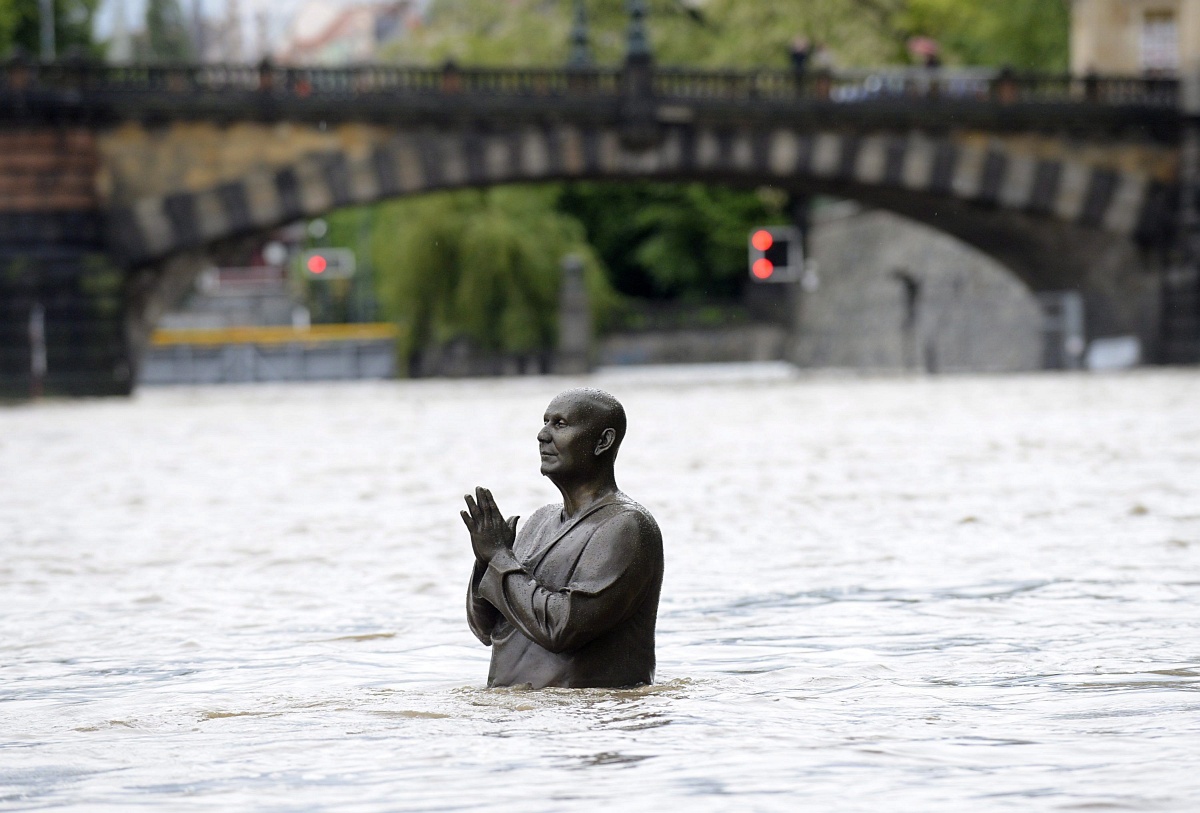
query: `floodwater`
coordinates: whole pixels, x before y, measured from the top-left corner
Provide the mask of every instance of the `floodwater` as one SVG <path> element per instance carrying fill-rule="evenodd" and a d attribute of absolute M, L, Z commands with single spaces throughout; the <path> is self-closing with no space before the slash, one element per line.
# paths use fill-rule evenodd
<path fill-rule="evenodd" d="M 650 688 L 607 691 L 485 689 L 488 653 L 467 631 L 462 606 L 471 557 L 458 511 L 462 493 L 479 483 L 492 488 L 503 511 L 526 516 L 557 494 L 538 474 L 535 436 L 545 402 L 569 381 L 550 379 L 146 390 L 131 401 L 46 403 L 0 410 L 0 809 L 360 811 L 458 810 L 1167 811 L 1200 810 L 1200 372 L 940 378 L 799 378 L 772 366 L 605 373 L 591 380 L 625 401 L 631 428 L 617 470 L 622 487 L 656 514 L 664 533 L 667 569 L 659 620 L 658 682 Z"/>

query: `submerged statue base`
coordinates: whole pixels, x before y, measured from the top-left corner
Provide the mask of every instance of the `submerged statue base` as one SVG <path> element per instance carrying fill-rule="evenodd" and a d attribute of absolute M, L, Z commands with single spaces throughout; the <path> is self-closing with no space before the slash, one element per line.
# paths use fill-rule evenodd
<path fill-rule="evenodd" d="M 662 534 L 650 513 L 616 488 L 613 464 L 626 428 L 625 412 L 617 400 L 601 390 L 579 389 L 561 393 L 548 406 L 538 437 L 542 471 L 563 494 L 563 503 L 539 508 L 517 534 L 517 517 L 504 519 L 488 489 L 478 488 L 462 513 L 477 559 L 467 591 L 468 624 L 480 641 L 493 647 L 488 686 L 621 687 L 653 682 L 655 666 L 654 635 L 663 570 Z"/>

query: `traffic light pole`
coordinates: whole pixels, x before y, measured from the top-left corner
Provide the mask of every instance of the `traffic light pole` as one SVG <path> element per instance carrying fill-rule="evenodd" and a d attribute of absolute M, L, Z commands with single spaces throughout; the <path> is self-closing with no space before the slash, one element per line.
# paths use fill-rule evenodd
<path fill-rule="evenodd" d="M 592 325 L 583 259 L 574 254 L 563 259 L 561 267 L 562 272 L 559 302 L 558 328 L 559 338 L 553 362 L 553 373 L 561 375 L 577 375 L 587 373 L 591 368 Z"/>
<path fill-rule="evenodd" d="M 785 358 L 793 363 L 798 363 L 798 350 L 801 336 L 804 329 L 804 312 L 805 300 L 804 281 L 808 276 L 807 266 L 811 261 L 811 242 L 810 235 L 812 196 L 806 193 L 791 191 L 788 200 L 788 210 L 794 225 L 800 236 L 800 244 L 806 268 L 797 279 L 786 283 L 787 311 L 788 316 Z"/>
<path fill-rule="evenodd" d="M 801 244 L 804 258 L 810 256 L 810 231 L 812 196 L 806 193 L 796 192 L 789 192 L 787 207 L 793 223 L 800 234 Z"/>

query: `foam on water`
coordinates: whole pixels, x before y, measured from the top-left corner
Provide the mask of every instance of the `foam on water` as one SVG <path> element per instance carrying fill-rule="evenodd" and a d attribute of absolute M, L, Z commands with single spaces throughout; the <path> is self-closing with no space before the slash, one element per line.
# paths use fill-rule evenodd
<path fill-rule="evenodd" d="M 486 690 L 487 651 L 467 632 L 462 604 L 471 553 L 456 512 L 463 492 L 488 484 L 505 512 L 525 516 L 556 495 L 538 475 L 535 436 L 546 401 L 569 381 L 550 379 L 149 390 L 130 401 L 50 403 L 0 411 L 0 809 L 308 810 L 657 809 L 676 804 L 691 810 L 1193 810 L 1200 788 L 1200 373 L 922 379 L 796 378 L 778 366 L 604 373 L 591 380 L 624 400 L 631 422 L 618 473 L 623 488 L 654 512 L 664 530 L 667 564 L 659 626 L 659 684 L 634 690 Z"/>

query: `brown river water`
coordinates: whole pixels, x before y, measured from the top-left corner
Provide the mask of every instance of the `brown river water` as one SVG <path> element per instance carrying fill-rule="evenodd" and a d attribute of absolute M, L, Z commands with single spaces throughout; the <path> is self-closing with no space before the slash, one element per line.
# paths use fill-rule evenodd
<path fill-rule="evenodd" d="M 472 555 L 458 512 L 463 492 L 489 485 L 505 513 L 526 515 L 558 495 L 539 474 L 535 436 L 546 401 L 572 380 L 550 378 L 145 390 L 130 401 L 52 402 L 0 409 L 0 809 L 340 811 L 495 810 L 1200 811 L 1200 371 L 929 378 L 799 377 L 773 365 L 602 373 L 588 380 L 623 399 L 631 426 L 617 469 L 621 487 L 655 513 L 664 533 L 667 567 L 659 618 L 658 683 L 632 691 L 485 689 L 488 653 L 467 630 L 462 603 Z"/>

